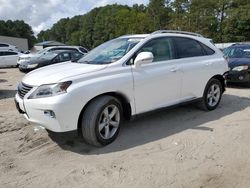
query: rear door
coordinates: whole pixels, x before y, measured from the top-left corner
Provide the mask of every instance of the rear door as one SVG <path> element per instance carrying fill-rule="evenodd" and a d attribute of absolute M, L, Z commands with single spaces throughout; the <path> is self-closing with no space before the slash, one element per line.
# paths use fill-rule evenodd
<path fill-rule="evenodd" d="M 7 51 L 0 51 L 0 66 L 4 67 L 7 66 L 16 66 L 17 64 L 18 54 L 17 52 Z"/>
<path fill-rule="evenodd" d="M 18 53 L 16 52 L 10 51 L 6 51 L 5 54 L 5 58 L 7 66 L 16 66 L 17 64 L 18 57 Z"/>
<path fill-rule="evenodd" d="M 213 72 L 213 68 L 214 58 L 208 55 L 206 51 L 203 46 L 203 44 L 195 40 L 190 38 L 180 37 L 174 37 L 174 41 L 177 52 L 177 56 L 180 61 L 180 64 L 182 68 L 183 73 L 183 77 L 181 95 L 181 100 L 188 100 L 203 96 L 202 95 L 207 82 L 211 77 L 211 72 Z M 210 48 L 212 54 L 215 52 Z"/>

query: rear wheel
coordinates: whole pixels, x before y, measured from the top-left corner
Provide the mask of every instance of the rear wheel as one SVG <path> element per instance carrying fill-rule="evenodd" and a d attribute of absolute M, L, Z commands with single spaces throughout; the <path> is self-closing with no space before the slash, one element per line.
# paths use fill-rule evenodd
<path fill-rule="evenodd" d="M 82 131 L 83 139 L 88 143 L 92 145 L 99 146 L 105 145 L 109 144 L 115 140 L 118 134 L 120 129 L 120 125 L 122 121 L 122 108 L 120 102 L 115 98 L 111 96 L 102 96 L 93 100 L 87 107 L 82 117 Z"/>
<path fill-rule="evenodd" d="M 205 89 L 202 100 L 199 105 L 203 110 L 212 110 L 216 109 L 220 102 L 223 91 L 222 93 L 222 85 L 220 81 L 216 79 L 213 78 L 209 80 Z"/>

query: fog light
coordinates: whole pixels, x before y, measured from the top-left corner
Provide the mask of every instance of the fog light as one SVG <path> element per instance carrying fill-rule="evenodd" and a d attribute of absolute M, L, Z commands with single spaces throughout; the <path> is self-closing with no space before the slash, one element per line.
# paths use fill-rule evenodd
<path fill-rule="evenodd" d="M 243 76 L 239 76 L 239 80 L 243 80 L 245 78 Z"/>
<path fill-rule="evenodd" d="M 56 117 L 54 112 L 50 110 L 44 110 L 44 115 L 51 117 L 51 118 L 55 118 Z"/>

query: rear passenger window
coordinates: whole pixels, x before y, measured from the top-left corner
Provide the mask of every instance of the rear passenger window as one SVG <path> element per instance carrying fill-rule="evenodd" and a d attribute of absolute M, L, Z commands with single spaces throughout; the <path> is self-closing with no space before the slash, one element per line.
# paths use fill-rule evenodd
<path fill-rule="evenodd" d="M 72 60 L 78 59 L 82 57 L 84 55 L 78 52 L 74 52 L 70 55 L 72 55 Z"/>
<path fill-rule="evenodd" d="M 203 48 L 207 56 L 208 55 L 212 55 L 216 52 L 207 46 L 201 43 L 201 45 Z"/>
<path fill-rule="evenodd" d="M 177 37 L 175 38 L 174 39 L 177 50 L 178 58 L 182 58 L 195 57 L 202 56 L 204 55 L 203 50 L 200 44 L 196 41 L 192 39 L 186 38 Z"/>
<path fill-rule="evenodd" d="M 172 39 L 170 38 L 157 38 L 159 39 L 155 39 L 149 42 L 143 47 L 142 48 L 139 52 L 152 52 L 154 58 L 153 62 L 164 61 L 172 59 L 174 59 L 174 53 L 172 45 Z"/>
<path fill-rule="evenodd" d="M 66 52 L 67 53 L 63 53 L 59 54 L 59 56 L 60 62 L 69 61 L 70 59 L 70 54 Z"/>
<path fill-rule="evenodd" d="M 16 52 L 12 52 L 8 51 L 9 52 L 5 52 L 5 55 L 17 55 L 17 53 Z"/>

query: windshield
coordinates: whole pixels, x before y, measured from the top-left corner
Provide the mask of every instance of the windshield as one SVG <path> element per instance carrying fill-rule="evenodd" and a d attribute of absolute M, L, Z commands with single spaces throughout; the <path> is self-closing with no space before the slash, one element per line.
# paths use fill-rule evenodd
<path fill-rule="evenodd" d="M 79 63 L 96 64 L 107 64 L 112 63 L 120 59 L 127 53 L 138 43 L 143 39 L 141 38 L 119 38 L 107 42 L 95 48 L 91 51 L 85 56 L 78 61 Z"/>
<path fill-rule="evenodd" d="M 243 46 L 239 47 L 231 47 L 224 50 L 223 52 L 227 57 L 232 58 L 250 58 L 250 46 Z"/>

